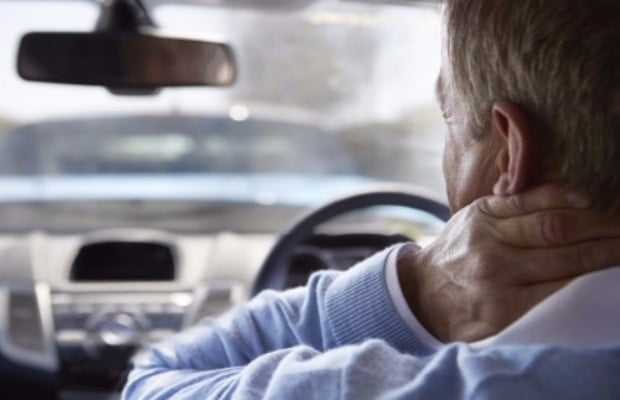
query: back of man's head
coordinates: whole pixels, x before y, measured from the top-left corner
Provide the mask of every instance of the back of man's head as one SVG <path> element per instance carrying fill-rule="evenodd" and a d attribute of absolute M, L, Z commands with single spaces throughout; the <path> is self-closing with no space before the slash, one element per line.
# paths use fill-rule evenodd
<path fill-rule="evenodd" d="M 485 132 L 489 121 L 491 105 L 497 101 L 507 100 L 515 103 L 544 126 L 540 133 L 548 147 L 543 154 L 548 157 L 547 168 L 557 171 L 561 180 L 571 187 L 584 190 L 591 195 L 593 203 L 603 211 L 620 213 L 620 0 L 447 0 L 446 5 L 447 29 L 447 48 L 455 89 L 466 105 L 466 112 L 471 132 Z"/>

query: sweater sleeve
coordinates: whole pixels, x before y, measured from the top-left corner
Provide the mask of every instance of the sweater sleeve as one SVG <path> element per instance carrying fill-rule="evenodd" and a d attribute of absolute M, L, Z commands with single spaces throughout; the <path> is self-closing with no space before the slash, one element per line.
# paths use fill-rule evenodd
<path fill-rule="evenodd" d="M 133 359 L 134 367 L 125 390 L 126 398 L 132 398 L 159 375 L 156 371 L 177 371 L 222 371 L 223 375 L 212 372 L 215 379 L 220 380 L 264 354 L 301 345 L 320 351 L 326 351 L 340 346 L 360 343 L 371 338 L 380 339 L 399 351 L 417 354 L 427 354 L 431 351 L 415 338 L 407 326 L 400 318 L 390 298 L 385 279 L 386 262 L 390 253 L 399 249 L 394 247 L 380 252 L 345 272 L 324 271 L 313 275 L 306 287 L 293 289 L 285 292 L 266 291 L 242 307 L 217 320 L 208 320 L 197 326 L 179 334 L 169 340 L 152 346 L 144 350 Z"/>
<path fill-rule="evenodd" d="M 454 344 L 446 346 L 430 357 L 417 357 L 399 352 L 380 340 L 373 339 L 360 344 L 344 346 L 324 352 L 302 345 L 275 351 L 262 355 L 243 366 L 207 370 L 171 369 L 161 365 L 144 366 L 134 371 L 124 393 L 124 398 L 158 400 L 168 399 L 187 400 L 228 399 L 251 400 L 255 399 L 276 400 L 302 399 L 307 400 L 374 400 L 449 399 L 460 400 L 497 399 L 512 400 L 579 399 L 616 400 L 620 395 L 620 382 L 617 378 L 617 372 L 620 367 L 620 347 L 589 349 L 573 349 L 538 346 L 504 346 L 477 352 L 464 344 Z"/>

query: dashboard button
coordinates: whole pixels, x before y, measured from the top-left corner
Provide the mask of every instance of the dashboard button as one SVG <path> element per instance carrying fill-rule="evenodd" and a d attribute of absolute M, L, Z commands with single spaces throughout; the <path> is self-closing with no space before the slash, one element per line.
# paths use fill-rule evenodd
<path fill-rule="evenodd" d="M 179 307 L 183 308 L 188 307 L 192 304 L 193 300 L 193 296 L 189 293 L 185 293 L 181 292 L 182 293 L 174 293 L 170 295 L 170 299 L 171 303 Z"/>
<path fill-rule="evenodd" d="M 54 314 L 60 315 L 64 315 L 71 314 L 72 312 L 72 306 L 69 304 L 54 304 L 53 306 L 53 310 Z"/>
<path fill-rule="evenodd" d="M 79 346 L 83 343 L 86 338 L 86 332 L 81 330 L 65 330 L 56 334 L 56 341 L 59 346 L 66 347 L 74 347 Z"/>
<path fill-rule="evenodd" d="M 165 308 L 164 304 L 160 303 L 144 303 L 140 305 L 141 310 L 146 313 L 151 314 L 163 313 L 165 309 Z"/>
<path fill-rule="evenodd" d="M 109 346 L 124 346 L 132 343 L 136 337 L 138 332 L 138 328 L 134 320 L 131 316 L 124 314 L 114 315 L 112 318 L 103 320 L 99 325 L 97 333 L 102 343 Z"/>
<path fill-rule="evenodd" d="M 96 309 L 94 304 L 86 303 L 78 303 L 73 305 L 73 312 L 76 314 L 85 314 L 89 315 L 95 313 Z"/>

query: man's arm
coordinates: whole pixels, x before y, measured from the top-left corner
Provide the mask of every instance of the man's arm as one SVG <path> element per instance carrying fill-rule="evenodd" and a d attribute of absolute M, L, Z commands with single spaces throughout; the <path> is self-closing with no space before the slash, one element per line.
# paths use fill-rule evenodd
<path fill-rule="evenodd" d="M 171 368 L 158 359 L 140 360 L 132 373 L 124 393 L 125 399 L 245 399 L 356 399 L 484 399 L 547 399 L 551 398 L 574 399 L 595 398 L 600 400 L 616 399 L 620 391 L 620 382 L 615 371 L 620 370 L 620 348 L 582 350 L 519 346 L 497 348 L 476 353 L 464 344 L 447 346 L 432 357 L 421 358 L 401 353 L 379 340 L 370 340 L 358 345 L 341 347 L 325 352 L 303 345 L 276 351 L 260 356 L 244 365 L 221 367 L 208 370 Z"/>
<path fill-rule="evenodd" d="M 324 352 L 337 347 L 361 343 L 369 338 L 378 338 L 398 351 L 416 354 L 429 354 L 430 350 L 417 339 L 399 317 L 391 301 L 385 280 L 385 264 L 391 253 L 397 251 L 398 246 L 379 253 L 344 273 L 322 272 L 313 275 L 307 287 L 294 289 L 282 293 L 267 291 L 232 313 L 217 320 L 206 322 L 199 326 L 175 336 L 172 340 L 155 345 L 136 357 L 125 394 L 127 398 L 134 398 L 140 393 L 147 393 L 144 398 L 150 398 L 155 393 L 167 393 L 166 387 L 196 387 L 199 392 L 205 390 L 202 383 L 194 386 L 196 379 L 204 383 L 205 387 L 217 387 L 228 388 L 237 385 L 237 380 L 246 373 L 245 368 L 258 365 L 268 365 L 272 358 L 264 356 L 272 352 L 301 346 L 319 352 Z M 255 360 L 264 360 L 256 365 Z"/>

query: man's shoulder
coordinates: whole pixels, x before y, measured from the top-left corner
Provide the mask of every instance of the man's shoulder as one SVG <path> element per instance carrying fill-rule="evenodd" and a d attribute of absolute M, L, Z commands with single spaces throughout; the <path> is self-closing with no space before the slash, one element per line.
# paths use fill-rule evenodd
<path fill-rule="evenodd" d="M 504 344 L 544 344 L 577 348 L 589 348 L 620 345 L 620 266 L 589 273 L 573 280 L 563 288 L 548 297 L 511 325 L 495 336 L 474 344 L 479 348 Z"/>

